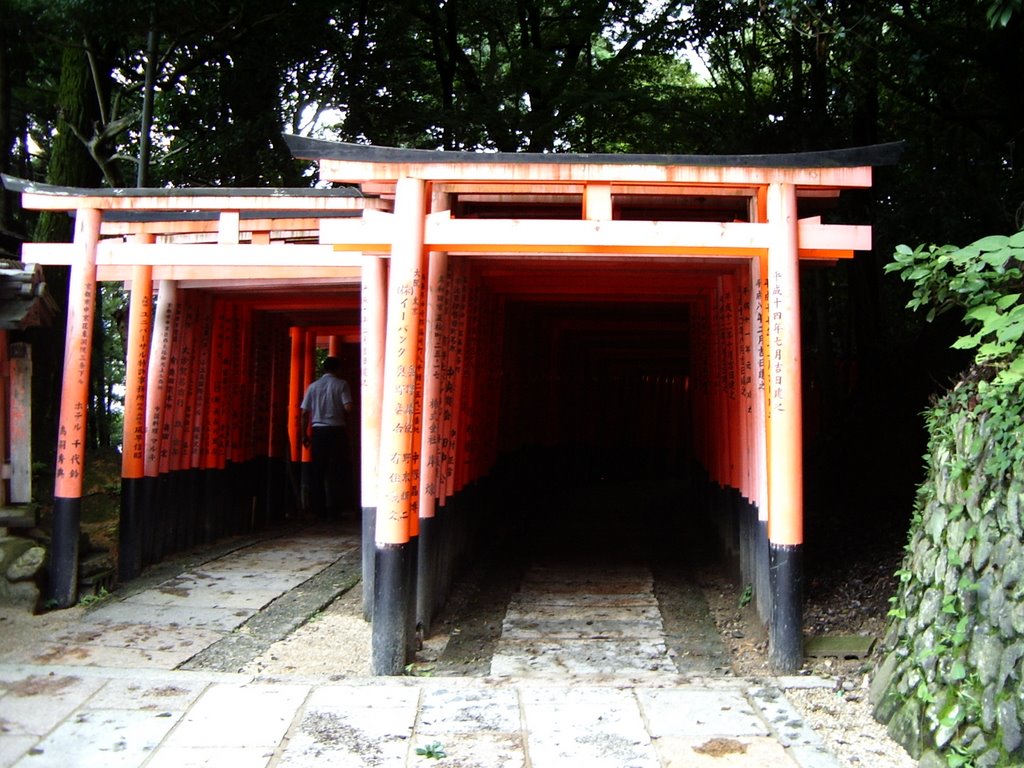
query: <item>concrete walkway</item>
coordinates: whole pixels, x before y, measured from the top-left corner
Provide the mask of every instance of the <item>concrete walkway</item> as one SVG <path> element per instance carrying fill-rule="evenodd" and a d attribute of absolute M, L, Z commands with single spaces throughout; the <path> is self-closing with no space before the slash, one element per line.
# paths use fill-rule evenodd
<path fill-rule="evenodd" d="M 529 675 L 522 659 L 503 653 L 506 672 L 483 678 L 378 678 L 342 679 L 264 678 L 232 672 L 293 629 L 358 580 L 359 543 L 356 532 L 318 531 L 226 546 L 155 568 L 85 616 L 84 620 L 30 648 L 0 648 L 0 766 L 186 767 L 191 766 L 428 766 L 640 768 L 722 766 L 833 768 L 839 767 L 784 697 L 778 681 L 683 677 L 668 671 L 659 648 L 654 667 L 616 675 L 602 673 Z M 649 607 L 628 599 L 624 607 L 640 621 L 642 638 L 659 623 Z M 565 656 L 556 669 L 573 671 Z M 507 626 L 517 624 L 514 605 Z M 625 583 L 637 574 L 622 574 Z"/>

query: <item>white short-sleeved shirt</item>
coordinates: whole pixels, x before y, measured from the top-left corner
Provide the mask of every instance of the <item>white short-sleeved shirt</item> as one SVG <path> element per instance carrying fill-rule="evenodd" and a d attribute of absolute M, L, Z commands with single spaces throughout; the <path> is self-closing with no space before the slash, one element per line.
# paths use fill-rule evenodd
<path fill-rule="evenodd" d="M 312 426 L 346 426 L 345 406 L 351 404 L 352 400 L 349 387 L 346 381 L 327 372 L 310 385 L 306 391 L 300 406 L 302 411 L 310 413 Z"/>

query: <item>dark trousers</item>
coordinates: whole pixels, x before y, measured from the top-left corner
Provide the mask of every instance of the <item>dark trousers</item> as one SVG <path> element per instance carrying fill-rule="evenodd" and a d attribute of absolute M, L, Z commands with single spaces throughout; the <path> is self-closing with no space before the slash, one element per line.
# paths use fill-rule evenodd
<path fill-rule="evenodd" d="M 349 448 L 346 427 L 316 427 L 312 427 L 311 446 L 310 504 L 312 513 L 320 517 L 339 517 L 349 508 L 350 484 Z"/>

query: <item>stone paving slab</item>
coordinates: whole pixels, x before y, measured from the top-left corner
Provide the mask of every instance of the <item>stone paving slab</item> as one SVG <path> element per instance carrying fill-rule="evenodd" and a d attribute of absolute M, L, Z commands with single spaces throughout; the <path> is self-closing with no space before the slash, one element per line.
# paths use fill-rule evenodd
<path fill-rule="evenodd" d="M 310 689 L 307 685 L 270 684 L 266 685 L 241 685 L 222 684 L 209 687 L 190 709 L 165 742 L 169 747 L 258 747 L 275 748 L 283 738 Z"/>
<path fill-rule="evenodd" d="M 537 588 L 520 590 L 513 594 L 509 604 L 515 606 L 527 604 L 540 605 L 556 608 L 560 607 L 573 608 L 635 607 L 646 608 L 657 604 L 650 593 L 628 592 L 612 594 L 574 593 L 570 590 L 560 592 L 544 589 L 537 585 Z"/>
<path fill-rule="evenodd" d="M 626 674 L 636 671 L 658 671 L 674 675 L 676 668 L 669 656 L 664 641 L 639 638 L 628 644 L 622 640 L 596 640 L 526 641 L 519 643 L 512 640 L 501 640 L 491 662 L 491 674 L 495 676 L 565 675 Z"/>
<path fill-rule="evenodd" d="M 161 748 L 145 766 L 149 768 L 228 768 L 266 768 L 273 757 L 274 750 L 264 747 L 193 747 L 171 746 Z"/>
<path fill-rule="evenodd" d="M 65 674 L 51 674 L 44 668 L 37 668 L 18 678 L 8 673 L 0 675 L 0 722 L 4 725 L 0 732 L 0 738 L 11 736 L 43 737 L 85 703 L 104 684 L 103 680 L 81 678 Z"/>
<path fill-rule="evenodd" d="M 210 582 L 203 583 L 184 579 L 176 579 L 157 589 L 128 598 L 123 602 L 130 605 L 147 606 L 183 606 L 203 608 L 258 610 L 280 595 L 282 591 L 296 585 L 287 583 L 259 588 L 253 583 L 247 590 L 243 587 L 234 588 L 222 587 Z"/>
<path fill-rule="evenodd" d="M 115 647 L 103 645 L 70 645 L 48 643 L 34 649 L 23 649 L 5 658 L 8 662 L 17 663 L 82 666 L 165 669 L 172 669 L 195 654 L 195 649 L 180 651 L 165 651 L 126 647 Z"/>
<path fill-rule="evenodd" d="M 562 600 L 555 604 L 538 601 L 515 600 L 510 603 L 505 615 L 506 619 L 513 623 L 522 620 L 551 620 L 564 621 L 569 620 L 588 621 L 609 620 L 632 621 L 656 621 L 661 624 L 661 614 L 656 600 L 647 600 L 640 604 L 625 604 L 607 603 L 599 605 L 571 603 Z"/>
<path fill-rule="evenodd" d="M 667 689 L 642 690 L 636 693 L 652 737 L 697 737 L 706 738 L 720 736 L 769 736 L 769 730 L 741 691 L 703 690 L 698 689 L 677 688 Z"/>
<path fill-rule="evenodd" d="M 194 656 L 198 651 L 223 636 L 212 630 L 177 627 L 157 627 L 150 625 L 120 623 L 116 624 L 90 623 L 79 624 L 75 631 L 57 634 L 53 640 L 37 646 L 18 649 L 3 656 L 8 663 L 19 663 L 65 665 L 85 665 L 112 667 L 171 669 Z"/>
<path fill-rule="evenodd" d="M 536 620 L 529 616 L 524 616 L 520 618 L 506 617 L 502 627 L 502 640 L 519 641 L 542 639 L 597 640 L 664 639 L 664 634 L 660 620 L 636 620 L 620 619 L 588 620 L 570 617 L 562 620 Z"/>
<path fill-rule="evenodd" d="M 172 678 L 154 679 L 116 679 L 107 681 L 102 688 L 85 703 L 85 710 L 102 709 L 107 710 L 122 709 L 158 712 L 185 712 L 199 697 L 211 682 L 179 675 Z"/>
<path fill-rule="evenodd" d="M 430 732 L 441 732 L 449 734 L 483 732 L 510 734 L 518 732 L 520 728 L 520 706 L 515 689 L 502 687 L 467 690 L 463 687 L 449 688 L 425 688 L 420 702 L 417 728 Z"/>
<path fill-rule="evenodd" d="M 659 768 L 661 761 L 646 729 L 636 698 L 630 691 L 584 686 L 572 687 L 541 689 L 521 688 L 525 724 L 529 734 L 529 754 L 533 768 L 547 768 L 551 766 L 584 765 L 595 768 L 604 767 Z"/>
<path fill-rule="evenodd" d="M 125 600 L 111 603 L 96 611 L 91 620 L 97 623 L 107 622 L 111 624 L 142 623 L 166 627 L 189 627 L 228 632 L 240 625 L 255 613 L 256 609 L 229 609 L 183 605 L 156 605 L 146 602 L 146 598 L 129 597 Z"/>
<path fill-rule="evenodd" d="M 30 755 L 15 763 L 16 767 L 68 768 L 71 764 L 77 768 L 117 768 L 138 766 L 149 756 L 175 724 L 176 719 L 171 712 L 157 713 L 145 711 L 87 709 L 78 711 L 38 743 Z"/>

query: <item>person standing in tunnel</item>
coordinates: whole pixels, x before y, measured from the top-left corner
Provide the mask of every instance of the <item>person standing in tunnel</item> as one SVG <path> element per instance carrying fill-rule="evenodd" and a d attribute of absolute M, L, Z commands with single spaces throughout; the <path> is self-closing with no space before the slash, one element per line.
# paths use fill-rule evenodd
<path fill-rule="evenodd" d="M 301 410 L 303 444 L 311 448 L 310 483 L 310 509 L 318 517 L 340 518 L 348 506 L 350 470 L 349 465 L 349 448 L 346 427 L 346 415 L 352 411 L 352 397 L 348 383 L 339 376 L 340 362 L 336 357 L 327 357 L 323 363 L 322 375 L 307 388 L 300 406 Z"/>

